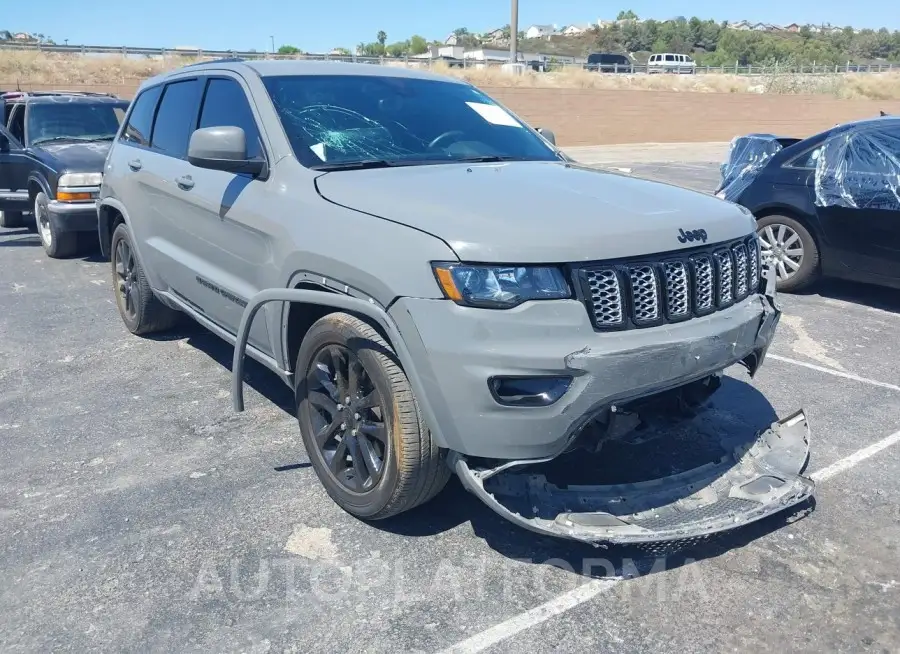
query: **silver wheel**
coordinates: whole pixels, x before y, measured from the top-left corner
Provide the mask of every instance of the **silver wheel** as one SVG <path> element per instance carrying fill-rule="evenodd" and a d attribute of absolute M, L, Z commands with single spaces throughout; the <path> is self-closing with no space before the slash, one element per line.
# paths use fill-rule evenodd
<path fill-rule="evenodd" d="M 759 236 L 763 260 L 767 265 L 771 260 L 774 264 L 778 281 L 791 279 L 800 270 L 805 254 L 804 248 L 800 235 L 789 226 L 778 223 L 772 223 L 760 229 Z"/>
<path fill-rule="evenodd" d="M 35 220 L 38 232 L 46 248 L 52 247 L 52 234 L 50 226 L 49 216 L 46 208 L 41 202 L 39 196 L 35 201 L 34 210 Z"/>

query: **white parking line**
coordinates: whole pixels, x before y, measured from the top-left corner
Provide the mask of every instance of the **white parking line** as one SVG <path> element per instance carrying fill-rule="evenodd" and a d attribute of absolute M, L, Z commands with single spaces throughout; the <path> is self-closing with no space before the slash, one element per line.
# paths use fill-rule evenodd
<path fill-rule="evenodd" d="M 502 641 L 574 608 L 615 587 L 622 579 L 593 579 L 534 608 L 526 611 L 442 650 L 439 654 L 473 654 L 481 652 Z M 900 430 L 870 445 L 811 474 L 811 478 L 818 483 L 829 479 L 850 469 L 886 449 L 900 442 Z M 824 368 L 824 372 L 836 372 Z M 838 376 L 846 376 L 842 373 Z"/>
<path fill-rule="evenodd" d="M 820 372 L 847 379 L 895 391 L 900 391 L 900 386 L 883 382 L 836 370 L 830 368 L 809 363 L 793 359 L 772 353 L 768 353 L 766 358 L 768 358 L 799 366 Z"/>
<path fill-rule="evenodd" d="M 866 447 L 834 463 L 811 474 L 810 477 L 818 483 L 824 481 L 841 473 L 855 466 L 861 462 L 900 442 L 900 430 L 881 440 Z"/>
<path fill-rule="evenodd" d="M 619 579 L 594 579 L 554 598 L 545 603 L 498 624 L 444 650 L 439 654 L 468 654 L 480 652 L 505 639 L 536 625 L 544 622 L 577 606 L 610 589 L 619 583 Z"/>

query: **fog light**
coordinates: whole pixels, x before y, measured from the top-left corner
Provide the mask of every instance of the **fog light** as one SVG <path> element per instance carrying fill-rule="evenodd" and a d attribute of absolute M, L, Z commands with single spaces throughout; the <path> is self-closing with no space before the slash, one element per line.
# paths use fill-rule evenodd
<path fill-rule="evenodd" d="M 488 380 L 488 386 L 495 401 L 504 406 L 533 407 L 549 406 L 559 400 L 569 388 L 572 378 L 567 376 L 529 377 L 507 377 L 493 377 Z"/>

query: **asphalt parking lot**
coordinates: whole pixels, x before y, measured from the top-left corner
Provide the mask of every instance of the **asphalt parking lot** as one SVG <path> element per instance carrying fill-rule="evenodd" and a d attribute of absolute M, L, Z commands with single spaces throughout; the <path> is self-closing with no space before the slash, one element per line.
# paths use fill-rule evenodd
<path fill-rule="evenodd" d="M 128 335 L 113 305 L 109 267 L 96 254 L 65 261 L 46 259 L 34 233 L 0 229 L 0 621 L 0 651 L 440 652 L 527 652 L 750 651 L 786 646 L 793 651 L 900 651 L 900 302 L 895 292 L 844 284 L 825 284 L 806 295 L 780 296 L 785 313 L 768 360 L 754 380 L 735 368 L 712 405 L 755 429 L 802 406 L 813 428 L 809 472 L 819 482 L 813 503 L 667 559 L 650 559 L 638 552 L 596 549 L 524 533 L 496 516 L 454 482 L 433 502 L 385 523 L 365 524 L 344 513 L 329 499 L 311 471 L 291 411 L 291 394 L 272 374 L 250 363 L 246 413 L 233 414 L 229 396 L 231 348 L 191 323 L 163 338 L 144 339 Z M 717 179 L 715 163 L 623 163 L 631 173 L 709 191 Z"/>

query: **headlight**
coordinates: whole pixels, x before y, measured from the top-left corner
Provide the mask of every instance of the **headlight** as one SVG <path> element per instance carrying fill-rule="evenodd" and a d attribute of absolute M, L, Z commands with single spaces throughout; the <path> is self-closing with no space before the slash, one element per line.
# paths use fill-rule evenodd
<path fill-rule="evenodd" d="M 62 175 L 59 179 L 58 186 L 67 187 L 78 187 L 99 186 L 102 182 L 102 173 L 68 173 Z"/>
<path fill-rule="evenodd" d="M 569 298 L 573 295 L 561 270 L 555 267 L 484 266 L 453 263 L 435 263 L 433 267 L 436 278 L 446 297 L 461 305 L 486 308 L 507 309 L 531 300 L 551 300 Z"/>

